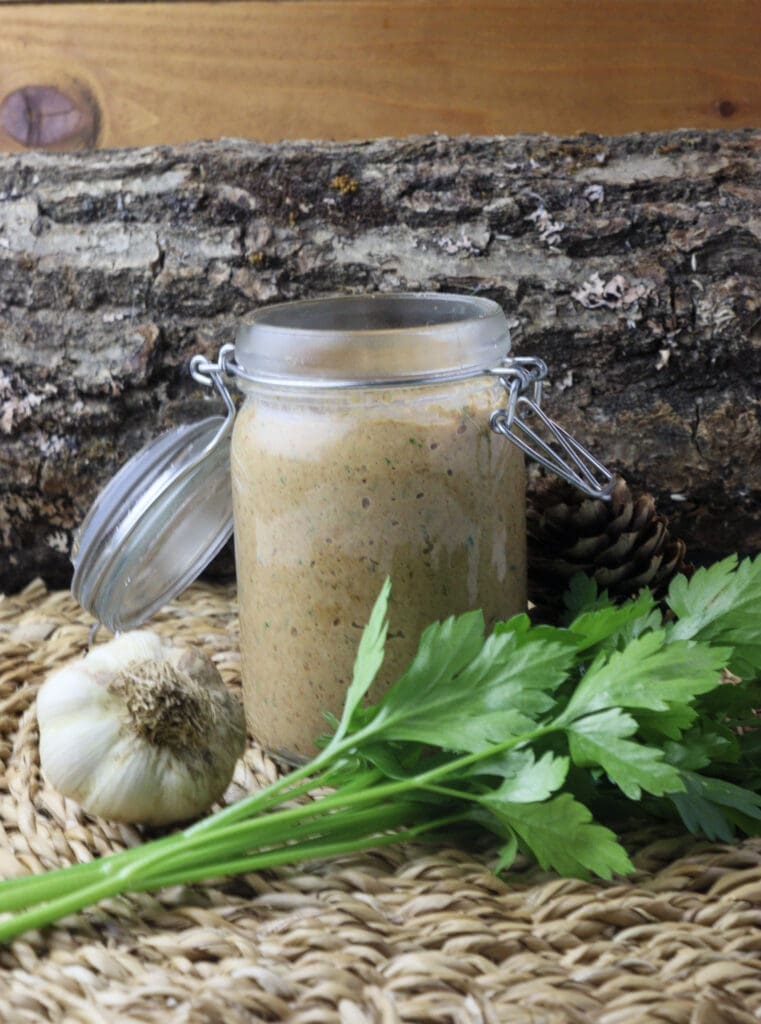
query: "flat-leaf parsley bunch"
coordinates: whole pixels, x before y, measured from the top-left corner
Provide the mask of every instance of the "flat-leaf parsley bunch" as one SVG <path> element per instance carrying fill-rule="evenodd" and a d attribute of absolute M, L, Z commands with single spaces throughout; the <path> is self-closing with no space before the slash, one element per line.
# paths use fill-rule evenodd
<path fill-rule="evenodd" d="M 617 607 L 586 578 L 576 577 L 568 594 L 568 627 L 533 626 L 526 615 L 517 615 L 485 635 L 483 615 L 475 610 L 428 626 L 410 665 L 375 705 L 363 700 L 383 661 L 390 583 L 383 586 L 361 640 L 342 715 L 320 753 L 311 762 L 256 793 L 175 834 L 84 864 L 0 883 L 0 942 L 120 893 L 150 890 L 443 834 L 447 843 L 486 833 L 496 838 L 495 871 L 507 869 L 521 850 L 544 867 L 568 876 L 609 878 L 632 871 L 632 864 L 614 829 L 635 819 L 680 819 L 687 830 L 726 842 L 737 834 L 761 834 L 761 733 L 755 711 L 761 707 L 761 558 L 739 562 L 734 556 L 672 583 L 667 599 L 672 613 L 666 622 L 649 590 Z"/>

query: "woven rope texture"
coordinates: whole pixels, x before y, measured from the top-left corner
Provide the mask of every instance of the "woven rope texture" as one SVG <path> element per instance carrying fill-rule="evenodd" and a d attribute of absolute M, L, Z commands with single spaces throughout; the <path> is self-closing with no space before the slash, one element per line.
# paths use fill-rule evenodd
<path fill-rule="evenodd" d="M 625 1024 L 750 1024 L 761 1021 L 761 841 L 726 846 L 695 843 L 683 837 L 646 835 L 631 840 L 638 872 L 629 880 L 608 885 L 560 879 L 525 866 L 502 880 L 491 875 L 488 860 L 451 849 L 410 846 L 203 885 L 116 899 L 0 949 L 0 1020 L 3 1024 L 147 1022 L 217 1024 L 288 1021 L 297 1024 Z M 34 697 L 47 672 L 85 651 L 91 620 L 66 593 L 49 593 L 38 582 L 19 595 L 0 601 L 0 877 L 87 860 L 144 840 L 139 830 L 92 818 L 47 786 L 39 773 Z M 161 634 L 206 648 L 231 688 L 239 688 L 238 638 L 233 591 L 198 584 L 151 623 Z M 274 764 L 251 743 L 225 798 L 231 801 L 277 776 Z"/>

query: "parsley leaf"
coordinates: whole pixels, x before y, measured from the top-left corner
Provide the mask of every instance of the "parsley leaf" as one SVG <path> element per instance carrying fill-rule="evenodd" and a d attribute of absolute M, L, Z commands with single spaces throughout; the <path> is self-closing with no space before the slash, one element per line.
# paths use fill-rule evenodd
<path fill-rule="evenodd" d="M 496 632 L 485 641 L 482 636 L 483 619 L 471 613 L 431 626 L 424 632 L 416 658 L 379 704 L 373 728 L 377 735 L 387 741 L 405 740 L 436 745 L 451 751 L 482 752 L 512 736 L 521 736 L 541 716 L 553 707 L 552 691 L 564 681 L 575 656 L 574 645 L 533 636 L 520 630 Z"/>
<path fill-rule="evenodd" d="M 694 645 L 686 641 L 668 642 L 665 630 L 657 630 L 632 640 L 623 651 L 599 654 L 584 675 L 569 701 L 561 718 L 566 722 L 598 710 L 620 707 L 626 709 L 641 708 L 656 712 L 672 712 L 674 705 L 688 703 L 697 695 L 714 689 L 719 683 L 719 671 L 725 665 L 729 652 L 725 649 Z"/>
<path fill-rule="evenodd" d="M 375 678 L 384 658 L 388 621 L 386 616 L 392 582 L 387 577 L 376 600 L 366 627 L 363 631 L 355 660 L 352 680 L 347 690 L 342 716 L 330 743 L 337 743 L 346 732 L 357 707 L 367 692 Z"/>
<path fill-rule="evenodd" d="M 681 773 L 685 788 L 684 793 L 673 794 L 669 798 L 677 809 L 687 829 L 694 833 L 701 833 L 710 839 L 728 842 L 733 838 L 735 821 L 731 811 L 738 811 L 740 817 L 757 823 L 756 827 L 746 826 L 746 832 L 753 828 L 753 834 L 761 833 L 761 795 L 725 781 L 684 769 Z"/>
<path fill-rule="evenodd" d="M 535 857 L 542 868 L 556 870 L 560 875 L 587 878 L 591 872 L 608 880 L 615 874 L 626 874 L 633 870 L 629 857 L 611 830 L 594 822 L 588 808 L 576 801 L 570 793 L 564 793 L 550 800 L 533 803 L 521 803 L 504 801 L 492 796 L 483 798 L 482 803 L 486 806 L 502 828 L 514 832 Z"/>
<path fill-rule="evenodd" d="M 761 604 L 761 553 L 753 559 L 746 559 L 739 563 L 737 557 L 733 555 L 707 568 L 698 569 L 689 581 L 682 576 L 676 577 L 670 586 L 667 600 L 678 620 L 672 627 L 673 636 L 680 639 L 695 639 L 717 645 L 728 645 L 735 649 L 727 666 L 743 678 L 754 678 L 761 673 L 761 635 L 759 629 L 759 608 Z"/>
<path fill-rule="evenodd" d="M 610 709 L 574 721 L 568 731 L 570 752 L 575 764 L 582 767 L 600 765 L 611 780 L 632 800 L 638 800 L 643 789 L 656 796 L 685 790 L 678 769 L 665 762 L 663 750 L 627 739 L 637 731 L 637 723 L 635 719 L 619 709 Z"/>
<path fill-rule="evenodd" d="M 572 620 L 569 626 L 570 631 L 577 637 L 577 650 L 582 651 L 602 645 L 609 647 L 616 647 L 621 639 L 630 639 L 639 635 L 643 630 L 660 626 L 661 618 L 660 613 L 655 610 L 655 602 L 650 590 L 643 589 L 637 598 L 618 606 L 606 605 L 583 611 Z"/>
<path fill-rule="evenodd" d="M 568 773 L 569 761 L 568 757 L 556 756 L 548 750 L 538 761 L 532 749 L 523 749 L 509 752 L 498 761 L 489 761 L 480 763 L 481 773 L 498 774 L 504 779 L 493 793 L 495 799 L 518 803 L 537 802 L 545 800 L 562 786 Z"/>
<path fill-rule="evenodd" d="M 730 730 L 717 723 L 706 721 L 685 733 L 678 742 L 667 742 L 664 746 L 664 753 L 669 763 L 684 769 L 698 770 L 711 764 L 724 763 L 734 763 L 739 759 L 740 749 L 737 738 Z"/>
<path fill-rule="evenodd" d="M 652 712 L 645 710 L 638 710 L 637 719 L 642 736 L 650 742 L 662 742 L 662 736 L 672 740 L 679 740 L 685 730 L 692 726 L 698 716 L 696 708 L 690 704 L 675 703 L 669 704 L 665 710 Z"/>

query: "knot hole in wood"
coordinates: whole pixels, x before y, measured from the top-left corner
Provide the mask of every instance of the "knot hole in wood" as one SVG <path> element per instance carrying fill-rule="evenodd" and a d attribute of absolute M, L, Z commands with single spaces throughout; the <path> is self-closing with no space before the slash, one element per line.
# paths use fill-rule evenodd
<path fill-rule="evenodd" d="M 96 145 L 101 121 L 98 104 L 91 92 L 80 82 L 72 80 L 63 85 L 47 84 L 30 84 L 14 90 L 5 97 L 0 105 L 0 125 L 5 133 L 22 146 L 29 148 L 56 149 L 90 149 Z"/>

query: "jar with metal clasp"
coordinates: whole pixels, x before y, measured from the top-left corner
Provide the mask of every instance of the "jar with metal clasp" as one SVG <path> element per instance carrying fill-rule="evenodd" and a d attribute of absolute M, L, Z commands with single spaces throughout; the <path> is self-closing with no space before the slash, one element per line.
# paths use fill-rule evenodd
<path fill-rule="evenodd" d="M 370 695 L 376 697 L 411 660 L 426 624 L 472 608 L 481 608 L 488 627 L 526 607 L 525 453 L 592 496 L 606 497 L 613 483 L 609 471 L 543 411 L 541 403 L 546 367 L 540 358 L 511 356 L 508 326 L 500 305 L 480 297 L 433 293 L 383 293 L 307 300 L 261 308 L 239 325 L 235 344 L 224 345 L 214 363 L 199 355 L 190 362 L 194 379 L 219 391 L 227 414 L 169 432 L 134 457 L 102 492 L 82 526 L 74 556 L 73 591 L 82 604 L 113 630 L 133 628 L 188 585 L 234 530 L 244 698 L 251 733 L 269 752 L 291 763 L 312 755 L 315 738 L 326 731 L 324 712 L 339 714 L 363 627 L 385 578 L 391 577 L 390 623 L 384 663 Z M 238 411 L 226 385 L 233 378 L 244 398 Z"/>

